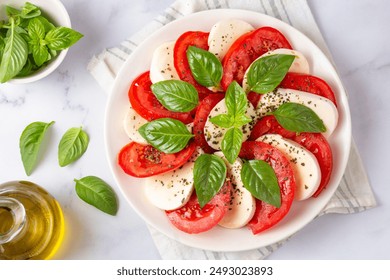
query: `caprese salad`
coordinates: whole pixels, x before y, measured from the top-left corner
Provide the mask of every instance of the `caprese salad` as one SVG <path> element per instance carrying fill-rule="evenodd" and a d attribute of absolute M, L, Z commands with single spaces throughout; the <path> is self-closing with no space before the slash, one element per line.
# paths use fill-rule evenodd
<path fill-rule="evenodd" d="M 310 66 L 304 55 L 292 47 L 286 37 L 280 31 L 268 26 L 256 28 L 243 20 L 228 19 L 217 22 L 209 32 L 199 31 L 187 31 L 174 41 L 164 43 L 154 50 L 149 71 L 142 73 L 132 82 L 128 92 L 129 108 L 124 121 L 124 129 L 131 141 L 118 153 L 118 163 L 125 173 L 143 179 L 145 195 L 153 205 L 163 210 L 171 223 L 178 229 L 191 234 L 207 231 L 218 225 L 230 229 L 248 227 L 257 234 L 275 225 L 287 215 L 294 200 L 304 200 L 319 196 L 328 183 L 332 172 L 332 153 L 328 140 L 338 124 L 338 113 L 335 95 L 326 82 L 310 73 Z"/>

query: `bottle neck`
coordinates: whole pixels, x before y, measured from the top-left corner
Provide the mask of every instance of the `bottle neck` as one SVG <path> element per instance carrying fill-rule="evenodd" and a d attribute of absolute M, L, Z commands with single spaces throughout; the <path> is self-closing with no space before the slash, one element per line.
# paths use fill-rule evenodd
<path fill-rule="evenodd" d="M 22 230 L 26 222 L 26 214 L 25 209 L 22 203 L 17 200 L 13 198 L 9 197 L 0 196 L 0 213 L 3 212 L 4 216 L 7 215 L 12 217 L 12 222 L 10 226 L 5 229 L 4 233 L 1 229 L 0 234 L 0 245 L 7 243 L 14 239 Z"/>

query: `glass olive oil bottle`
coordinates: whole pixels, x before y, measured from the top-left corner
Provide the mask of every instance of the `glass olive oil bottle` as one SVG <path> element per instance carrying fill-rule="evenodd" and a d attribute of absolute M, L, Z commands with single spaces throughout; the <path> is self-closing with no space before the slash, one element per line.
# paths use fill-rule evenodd
<path fill-rule="evenodd" d="M 64 233 L 64 220 L 61 208 L 56 200 L 47 192 L 44 189 L 33 183 L 25 181 L 14 181 L 0 185 L 0 260 L 49 259 L 55 254 L 63 239 Z"/>

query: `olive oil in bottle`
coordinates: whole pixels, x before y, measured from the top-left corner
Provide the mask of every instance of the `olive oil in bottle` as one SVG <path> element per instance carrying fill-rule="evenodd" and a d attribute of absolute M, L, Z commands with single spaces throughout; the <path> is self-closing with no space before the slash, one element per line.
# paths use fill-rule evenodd
<path fill-rule="evenodd" d="M 61 208 L 57 201 L 44 189 L 33 183 L 25 181 L 14 181 L 0 185 L 0 260 L 50 259 L 56 253 L 63 239 L 64 233 L 64 220 Z"/>

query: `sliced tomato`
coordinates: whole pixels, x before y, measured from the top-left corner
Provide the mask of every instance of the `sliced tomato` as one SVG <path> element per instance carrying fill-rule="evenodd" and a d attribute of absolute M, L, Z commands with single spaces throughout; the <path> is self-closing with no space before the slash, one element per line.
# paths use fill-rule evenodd
<path fill-rule="evenodd" d="M 303 133 L 297 134 L 294 132 L 289 131 L 280 126 L 274 116 L 267 116 L 264 117 L 256 123 L 252 131 L 251 135 L 249 139 L 253 141 L 263 135 L 268 133 L 281 135 L 281 136 L 292 140 L 298 143 L 304 147 L 312 153 L 316 158 L 319 164 L 321 172 L 321 181 L 319 186 L 317 190 L 312 196 L 317 197 L 327 185 L 330 179 L 332 171 L 333 165 L 333 159 L 331 147 L 323 135 L 319 133 Z"/>
<path fill-rule="evenodd" d="M 189 31 L 182 34 L 177 40 L 174 47 L 174 65 L 177 72 L 181 80 L 185 81 L 195 86 L 198 92 L 200 101 L 212 92 L 205 87 L 197 83 L 193 76 L 188 62 L 186 53 L 189 46 L 194 46 L 208 51 L 208 37 L 209 33 L 198 31 Z"/>
<path fill-rule="evenodd" d="M 207 120 L 208 116 L 213 108 L 224 98 L 224 94 L 215 93 L 208 96 L 200 103 L 197 109 L 194 120 L 193 132 L 195 136 L 195 143 L 202 148 L 205 153 L 212 153 L 216 151 L 209 146 L 205 138 L 204 131 L 204 127 Z"/>
<path fill-rule="evenodd" d="M 118 158 L 118 164 L 124 171 L 126 173 L 134 177 L 144 178 L 174 170 L 180 167 L 186 163 L 194 152 L 196 148 L 196 144 L 192 141 L 187 147 L 178 153 L 168 154 L 161 152 L 149 145 L 140 144 L 135 142 L 132 142 L 123 147 L 119 153 Z"/>
<path fill-rule="evenodd" d="M 294 89 L 303 91 L 318 95 L 326 98 L 330 100 L 337 106 L 336 99 L 333 91 L 329 85 L 322 79 L 318 77 L 306 74 L 296 73 L 289 72 L 285 77 L 281 83 L 279 87 L 285 88 Z"/>
<path fill-rule="evenodd" d="M 222 88 L 226 91 L 231 82 L 234 80 L 241 84 L 244 74 L 246 70 L 254 60 L 263 54 L 271 50 L 282 48 L 292 49 L 291 45 L 281 32 L 271 27 L 261 27 L 251 32 L 244 34 L 233 43 L 224 57 L 222 62 L 223 66 L 223 77 L 221 83 Z"/>
<path fill-rule="evenodd" d="M 184 232 L 192 234 L 204 232 L 209 230 L 216 226 L 222 219 L 226 213 L 228 208 L 228 204 L 230 200 L 231 192 L 231 182 L 227 180 L 219 192 L 219 193 L 214 196 L 211 201 L 202 208 L 201 209 L 194 191 L 189 201 L 182 207 L 176 210 L 170 211 L 166 211 L 166 214 L 171 223 L 177 228 Z"/>
<path fill-rule="evenodd" d="M 285 217 L 289 210 L 293 201 L 296 187 L 294 175 L 290 162 L 282 152 L 268 144 L 261 142 L 251 141 L 247 141 L 242 144 L 242 146 L 239 157 L 249 160 L 254 159 L 267 161 L 275 172 L 281 192 L 281 204 L 280 208 L 271 205 L 259 200 L 256 200 L 256 209 L 253 219 L 248 223 L 248 227 L 252 230 L 253 234 L 257 234 L 273 226 Z"/>
<path fill-rule="evenodd" d="M 194 120 L 190 112 L 184 113 L 172 112 L 165 108 L 163 106 L 157 99 L 153 93 L 150 87 L 152 83 L 149 76 L 149 71 L 142 74 L 135 79 L 130 87 L 128 94 L 130 102 L 134 110 L 146 120 L 150 121 L 161 118 L 171 118 L 176 119 L 186 124 L 190 123 Z"/>

